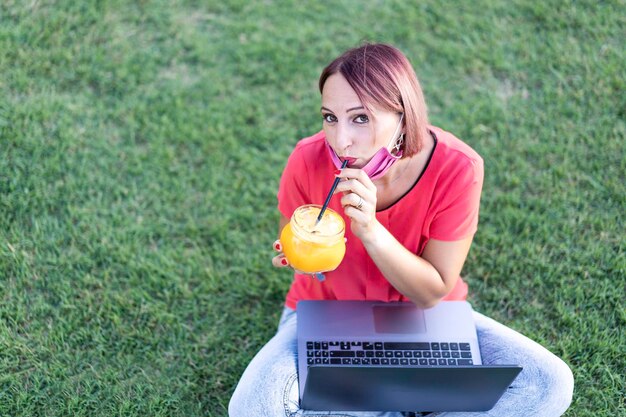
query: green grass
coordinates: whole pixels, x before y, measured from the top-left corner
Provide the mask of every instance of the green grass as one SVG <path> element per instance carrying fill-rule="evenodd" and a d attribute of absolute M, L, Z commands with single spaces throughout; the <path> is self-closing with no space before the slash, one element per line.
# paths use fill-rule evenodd
<path fill-rule="evenodd" d="M 625 50 L 626 18 L 624 1 L 380 1 L 301 2 L 297 1 L 9 1 L 0 4 L 0 416 L 222 416 L 240 374 L 254 354 L 273 333 L 291 277 L 270 265 L 278 218 L 275 196 L 281 169 L 296 140 L 320 129 L 317 77 L 324 65 L 340 52 L 365 40 L 390 42 L 401 48 L 413 63 L 425 89 L 433 123 L 455 133 L 484 156 L 486 173 L 479 230 L 464 270 L 474 307 L 541 342 L 571 365 L 576 379 L 575 398 L 567 416 L 614 416 L 626 414 L 625 310 L 626 264 L 624 233 L 626 158 Z"/>

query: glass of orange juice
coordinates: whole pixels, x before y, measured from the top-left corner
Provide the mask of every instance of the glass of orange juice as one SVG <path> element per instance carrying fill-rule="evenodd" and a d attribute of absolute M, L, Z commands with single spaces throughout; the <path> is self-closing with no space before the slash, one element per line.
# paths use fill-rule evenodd
<path fill-rule="evenodd" d="M 317 274 L 336 269 L 343 259 L 346 249 L 344 237 L 345 229 L 345 222 L 337 212 L 327 208 L 318 224 L 315 225 L 322 206 L 310 204 L 298 207 L 294 212 L 289 222 L 283 229 L 280 236 L 280 240 L 285 256 L 293 268 L 304 273 Z"/>

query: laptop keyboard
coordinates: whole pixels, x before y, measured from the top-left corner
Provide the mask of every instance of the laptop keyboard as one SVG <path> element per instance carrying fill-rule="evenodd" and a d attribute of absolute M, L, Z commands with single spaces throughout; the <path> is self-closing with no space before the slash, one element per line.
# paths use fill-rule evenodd
<path fill-rule="evenodd" d="M 307 341 L 307 365 L 326 365 L 409 366 L 454 366 L 473 365 L 472 356 L 469 343 L 445 342 L 377 342 L 355 341 Z"/>

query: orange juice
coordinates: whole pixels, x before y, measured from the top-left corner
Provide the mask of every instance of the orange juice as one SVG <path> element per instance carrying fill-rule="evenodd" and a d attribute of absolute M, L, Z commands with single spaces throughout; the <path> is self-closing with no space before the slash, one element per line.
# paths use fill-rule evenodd
<path fill-rule="evenodd" d="M 331 209 L 326 209 L 322 218 L 319 223 L 315 224 L 321 209 L 320 205 L 304 205 L 295 210 L 289 222 L 282 230 L 280 240 L 284 254 L 292 267 L 297 270 L 307 273 L 317 273 L 335 270 L 343 258 L 346 250 L 344 238 L 345 224 L 341 216 Z"/>

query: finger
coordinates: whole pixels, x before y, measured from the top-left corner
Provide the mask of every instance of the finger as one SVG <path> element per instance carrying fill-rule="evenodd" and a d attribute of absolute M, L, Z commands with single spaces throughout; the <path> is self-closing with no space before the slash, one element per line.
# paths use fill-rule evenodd
<path fill-rule="evenodd" d="M 336 170 L 335 172 L 335 176 L 337 177 L 344 178 L 356 178 L 359 174 L 359 172 L 363 171 L 362 169 L 358 168 L 350 168 L 346 167 L 346 168 L 340 170 Z"/>
<path fill-rule="evenodd" d="M 286 267 L 290 264 L 289 263 L 285 256 L 281 254 L 276 256 L 272 259 L 272 265 L 279 268 Z"/>
<path fill-rule="evenodd" d="M 362 183 L 357 179 L 345 179 L 338 184 L 334 193 L 341 193 L 352 192 L 364 196 L 372 193 L 373 192 L 369 189 Z"/>
<path fill-rule="evenodd" d="M 361 169 L 359 169 L 357 175 L 356 179 L 357 179 L 369 189 L 376 189 L 375 185 L 365 171 Z"/>
<path fill-rule="evenodd" d="M 341 199 L 341 203 L 344 208 L 348 206 L 353 207 L 358 210 L 366 210 L 369 205 L 366 199 L 355 193 L 349 193 L 344 195 Z"/>
<path fill-rule="evenodd" d="M 346 168 L 342 170 L 337 172 L 335 176 L 342 179 L 347 180 L 353 179 L 357 180 L 363 184 L 368 188 L 375 188 L 374 184 L 364 170 L 356 168 Z"/>
<path fill-rule="evenodd" d="M 355 207 L 351 205 L 347 205 L 344 209 L 344 214 L 351 220 L 352 224 L 357 224 L 366 225 L 371 219 L 371 215 L 365 213 L 361 210 L 359 210 Z"/>
<path fill-rule="evenodd" d="M 273 246 L 274 250 L 278 252 L 282 252 L 282 246 L 280 240 L 276 240 L 273 244 Z"/>

